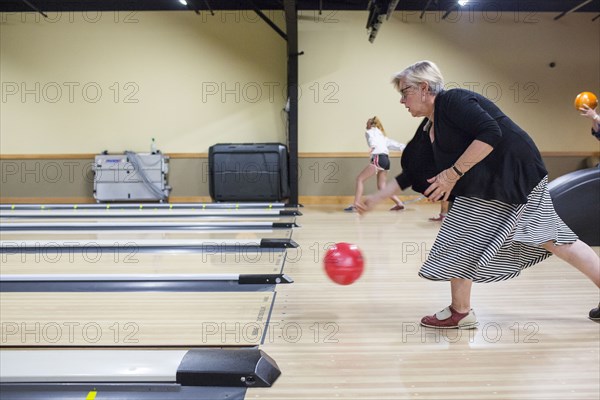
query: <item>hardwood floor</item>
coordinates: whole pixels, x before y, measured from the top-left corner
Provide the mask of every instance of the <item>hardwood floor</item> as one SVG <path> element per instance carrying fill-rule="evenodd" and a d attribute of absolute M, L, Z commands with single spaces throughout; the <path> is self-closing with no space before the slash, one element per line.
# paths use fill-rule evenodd
<path fill-rule="evenodd" d="M 416 275 L 432 245 L 441 224 L 426 219 L 439 213 L 438 204 L 410 204 L 403 212 L 389 212 L 385 206 L 363 217 L 342 211 L 343 206 L 305 206 L 291 237 L 301 247 L 287 250 L 283 272 L 295 279 L 292 285 L 278 285 L 268 328 L 263 324 L 273 293 L 4 293 L 0 300 L 3 329 L 2 345 L 19 345 L 22 336 L 10 334 L 11 322 L 80 323 L 96 322 L 107 335 L 92 345 L 84 339 L 79 345 L 127 346 L 131 343 L 114 343 L 115 323 L 137 322 L 137 346 L 258 345 L 279 364 L 282 374 L 271 388 L 249 388 L 245 398 L 252 399 L 600 399 L 600 324 L 587 319 L 587 312 L 599 303 L 599 290 L 580 273 L 555 256 L 525 271 L 520 277 L 507 282 L 474 285 L 472 303 L 480 323 L 478 329 L 446 332 L 420 328 L 419 318 L 445 308 L 450 302 L 449 284 L 421 279 Z M 239 260 L 212 255 L 201 262 L 195 255 L 150 255 L 140 253 L 137 265 L 111 261 L 109 256 L 86 266 L 84 273 L 260 273 L 273 273 L 280 268 L 282 259 Z M 351 286 L 339 286 L 328 279 L 323 270 L 322 257 L 331 243 L 345 241 L 359 245 L 365 258 L 365 273 Z M 2 273 L 77 273 L 78 266 L 65 258 L 58 263 L 30 258 L 26 264 L 12 256 L 3 260 Z M 34 334 L 28 334 L 22 344 L 36 346 Z M 206 322 L 215 324 L 207 337 Z M 264 335 L 254 335 L 256 326 Z M 121 334 L 129 333 L 121 323 Z"/>
<path fill-rule="evenodd" d="M 247 399 L 567 399 L 596 399 L 600 397 L 600 324 L 587 319 L 587 312 L 598 304 L 599 290 L 574 268 L 554 256 L 531 268 L 517 278 L 507 282 L 474 285 L 472 302 L 480 323 L 479 329 L 442 332 L 419 327 L 419 318 L 442 309 L 450 303 L 449 283 L 431 282 L 418 277 L 417 272 L 432 244 L 440 224 L 426 220 L 440 211 L 438 205 L 410 205 L 403 212 L 389 212 L 383 208 L 363 217 L 340 211 L 340 207 L 311 206 L 303 208 L 302 227 L 292 236 L 302 247 L 289 251 L 285 271 L 296 280 L 294 284 L 279 288 L 271 322 L 272 333 L 261 348 L 277 361 L 283 373 L 271 389 L 249 389 Z M 321 259 L 327 242 L 355 242 L 362 250 L 366 260 L 364 276 L 352 286 L 340 286 L 330 282 L 322 270 Z"/>

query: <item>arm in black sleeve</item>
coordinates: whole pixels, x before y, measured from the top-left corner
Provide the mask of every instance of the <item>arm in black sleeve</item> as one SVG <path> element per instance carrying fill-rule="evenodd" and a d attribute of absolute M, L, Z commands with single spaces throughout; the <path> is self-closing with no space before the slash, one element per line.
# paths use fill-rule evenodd
<path fill-rule="evenodd" d="M 487 108 L 494 103 L 472 92 L 458 89 L 448 91 L 444 97 L 444 101 L 443 108 L 445 117 L 449 119 L 459 130 L 466 133 L 474 140 L 478 140 L 488 144 L 494 148 L 502 139 L 502 132 L 498 124 L 492 115 L 481 106 L 484 102 Z M 501 112 L 497 107 L 493 106 L 494 110 L 500 117 Z"/>
<path fill-rule="evenodd" d="M 413 185 L 410 180 L 409 175 L 405 172 L 403 172 L 397 176 L 395 178 L 401 190 L 404 190 Z"/>
<path fill-rule="evenodd" d="M 429 186 L 427 179 L 436 176 L 438 172 L 436 167 L 433 155 L 433 151 L 428 132 L 423 130 L 427 120 L 425 119 L 417 129 L 414 137 L 410 140 L 402 154 L 401 163 L 403 170 L 401 174 L 396 177 L 396 181 L 402 190 L 412 186 L 412 189 L 422 194 Z"/>

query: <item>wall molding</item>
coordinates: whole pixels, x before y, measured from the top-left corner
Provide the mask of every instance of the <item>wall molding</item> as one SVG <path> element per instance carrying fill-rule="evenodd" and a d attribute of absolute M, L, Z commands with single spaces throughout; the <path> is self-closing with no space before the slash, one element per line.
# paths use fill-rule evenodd
<path fill-rule="evenodd" d="M 0 204 L 86 204 L 97 203 L 94 197 L 56 197 L 52 198 L 40 197 L 0 197 Z M 212 203 L 210 196 L 178 196 L 169 198 L 169 203 Z M 133 203 L 145 203 L 143 202 L 130 202 Z M 102 203 L 104 204 L 111 204 L 110 203 Z M 152 204 L 150 201 L 148 204 Z"/>
<path fill-rule="evenodd" d="M 37 160 L 46 159 L 50 160 L 59 159 L 93 159 L 97 154 L 87 153 L 80 154 L 0 154 L 0 160 Z M 322 153 L 310 152 L 299 153 L 299 158 L 359 158 L 368 156 L 369 152 L 326 152 Z M 545 157 L 596 157 L 600 156 L 600 151 L 541 151 L 541 155 Z M 172 159 L 204 159 L 208 158 L 208 153 L 164 153 Z M 399 152 L 390 152 L 391 157 L 398 157 L 402 154 Z M 121 153 L 108 153 L 111 154 L 123 154 Z"/>
<path fill-rule="evenodd" d="M 0 197 L 0 204 L 87 204 L 96 203 L 95 199 L 91 197 L 67 197 L 55 198 L 33 197 Z M 309 205 L 332 204 L 346 206 L 354 201 L 354 196 L 299 196 L 299 202 L 304 205 Z M 169 198 L 169 203 L 213 203 L 213 200 L 208 196 L 173 196 Z M 401 200 L 405 201 L 418 199 L 419 195 L 400 195 Z M 424 202 L 427 200 L 422 200 L 419 202 Z M 143 203 L 141 202 L 131 202 L 134 203 Z M 104 204 L 111 204 L 109 203 L 101 203 Z"/>

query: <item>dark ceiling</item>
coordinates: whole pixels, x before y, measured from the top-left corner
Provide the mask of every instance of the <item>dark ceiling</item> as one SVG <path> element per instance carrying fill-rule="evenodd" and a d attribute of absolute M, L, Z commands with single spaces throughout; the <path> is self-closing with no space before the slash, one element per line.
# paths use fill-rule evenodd
<path fill-rule="evenodd" d="M 0 12 L 44 11 L 98 11 L 131 10 L 139 11 L 150 10 L 184 10 L 188 8 L 177 0 L 0 0 Z M 576 12 L 600 12 L 600 0 L 471 0 L 468 6 L 473 10 L 500 11 L 507 11 L 550 12 L 563 13 L 577 8 Z M 188 0 L 189 7 L 199 11 L 210 10 L 236 10 L 257 9 L 264 10 L 283 9 L 283 0 L 248 0 L 244 1 L 234 0 Z M 367 10 L 370 0 L 351 0 L 347 1 L 331 0 L 297 0 L 297 6 L 299 10 Z M 456 0 L 399 0 L 396 10 L 421 11 L 425 9 L 433 11 L 446 11 L 456 6 Z M 391 0 L 375 0 L 374 2 L 383 4 L 385 7 Z"/>

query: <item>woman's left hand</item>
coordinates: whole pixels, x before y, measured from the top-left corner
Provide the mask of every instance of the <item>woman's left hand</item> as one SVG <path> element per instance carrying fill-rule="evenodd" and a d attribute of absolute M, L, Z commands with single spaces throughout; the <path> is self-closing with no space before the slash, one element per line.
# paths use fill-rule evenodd
<path fill-rule="evenodd" d="M 578 110 L 582 113 L 579 115 L 581 115 L 590 119 L 595 120 L 598 115 L 595 110 L 591 108 L 585 104 L 583 104 L 583 106 Z"/>
<path fill-rule="evenodd" d="M 425 190 L 424 195 L 428 197 L 432 201 L 436 201 L 440 200 L 447 201 L 458 179 L 455 173 L 450 169 L 448 169 L 443 171 L 439 174 L 434 177 L 427 180 L 431 185 Z"/>

